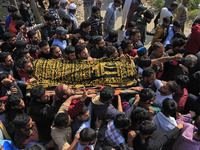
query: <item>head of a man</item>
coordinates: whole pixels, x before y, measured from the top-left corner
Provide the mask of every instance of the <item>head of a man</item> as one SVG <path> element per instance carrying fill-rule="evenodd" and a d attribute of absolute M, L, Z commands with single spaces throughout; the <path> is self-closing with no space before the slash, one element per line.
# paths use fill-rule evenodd
<path fill-rule="evenodd" d="M 84 105 L 81 110 L 77 115 L 77 117 L 76 115 L 77 119 L 83 122 L 89 121 L 90 117 L 90 115 L 88 107 Z"/>
<path fill-rule="evenodd" d="M 131 31 L 130 34 L 130 40 L 133 42 L 131 43 L 135 43 L 141 40 L 141 35 L 140 31 L 136 29 L 135 31 Z"/>
<path fill-rule="evenodd" d="M 107 49 L 106 54 L 107 52 L 107 57 L 110 58 L 117 58 L 119 55 L 117 48 L 116 48 L 113 46 L 108 46 Z"/>
<path fill-rule="evenodd" d="M 62 59 L 62 52 L 58 46 L 54 45 L 52 47 L 51 45 L 50 51 L 54 59 Z"/>
<path fill-rule="evenodd" d="M 116 8 L 121 6 L 122 4 L 122 0 L 114 0 L 114 5 Z"/>
<path fill-rule="evenodd" d="M 111 87 L 104 87 L 100 92 L 100 101 L 105 104 L 107 104 L 111 102 L 114 98 L 115 90 Z"/>
<path fill-rule="evenodd" d="M 50 96 L 47 91 L 46 91 L 42 85 L 38 85 L 38 86 L 33 87 L 30 93 L 32 100 L 42 103 L 45 103 L 50 100 Z"/>
<path fill-rule="evenodd" d="M 156 78 L 156 74 L 154 70 L 151 68 L 149 67 L 144 69 L 142 74 L 144 82 L 147 84 L 151 84 L 150 85 L 154 83 L 152 82 L 154 82 Z"/>
<path fill-rule="evenodd" d="M 179 20 L 174 20 L 173 25 L 173 29 L 174 33 L 182 31 L 181 30 L 182 25 L 181 22 Z"/>
<path fill-rule="evenodd" d="M 152 89 L 148 88 L 143 88 L 145 89 L 142 89 L 139 95 L 140 95 L 140 102 L 142 103 L 149 104 L 153 103 L 155 97 L 155 93 Z"/>
<path fill-rule="evenodd" d="M 63 85 L 58 85 L 55 89 L 55 94 L 57 98 L 62 99 L 66 99 L 75 93 L 74 92 L 74 91 L 71 86 Z"/>
<path fill-rule="evenodd" d="M 115 117 L 114 122 L 114 124 L 116 128 L 120 130 L 127 129 L 128 129 L 131 124 L 131 120 L 129 118 L 126 114 L 119 114 Z"/>
<path fill-rule="evenodd" d="M 175 40 L 174 41 L 172 45 L 172 47 L 175 53 L 179 53 L 183 54 L 184 52 L 186 43 L 184 39 L 180 38 L 178 38 Z"/>
<path fill-rule="evenodd" d="M 168 29 L 169 26 L 171 22 L 171 18 L 169 17 L 164 17 L 163 20 L 163 27 Z"/>
<path fill-rule="evenodd" d="M 57 40 L 62 41 L 66 40 L 67 38 L 67 36 L 68 30 L 67 30 L 63 27 L 60 26 L 56 28 L 56 36 Z"/>
<path fill-rule="evenodd" d="M 153 54 L 158 58 L 162 57 L 164 54 L 164 45 L 163 44 L 159 42 L 155 42 L 152 46 Z"/>
<path fill-rule="evenodd" d="M 157 90 L 163 95 L 168 95 L 172 94 L 178 90 L 178 86 L 176 82 L 175 81 L 171 81 L 165 82 L 163 80 L 163 85 Z"/>
<path fill-rule="evenodd" d="M 175 11 L 175 10 L 178 6 L 178 2 L 177 1 L 173 1 L 170 5 L 169 11 L 170 10 L 171 12 Z"/>
<path fill-rule="evenodd" d="M 17 62 L 18 67 L 24 72 L 30 75 L 32 74 L 34 70 L 33 71 L 33 66 L 31 60 L 26 59 L 28 58 L 23 57 L 21 58 L 19 58 Z"/>
<path fill-rule="evenodd" d="M 53 26 L 55 23 L 56 18 L 55 17 L 53 14 L 49 13 L 48 13 L 44 15 L 44 19 L 47 25 L 49 26 Z"/>
<path fill-rule="evenodd" d="M 97 36 L 94 41 L 95 44 L 95 48 L 100 51 L 104 51 L 105 49 L 105 43 L 104 39 L 100 36 Z"/>
<path fill-rule="evenodd" d="M 161 110 L 163 114 L 167 117 L 169 117 L 171 115 L 176 113 L 177 108 L 177 104 L 173 99 L 167 98 L 165 99 L 164 99 L 162 103 L 162 107 Z"/>
<path fill-rule="evenodd" d="M 91 26 L 90 22 L 86 21 L 85 21 L 81 23 L 80 28 L 82 31 L 88 34 L 89 34 L 91 30 Z"/>
<path fill-rule="evenodd" d="M 117 41 L 119 37 L 119 33 L 115 30 L 111 30 L 108 35 L 111 42 L 113 43 L 117 42 Z"/>
<path fill-rule="evenodd" d="M 141 136 L 145 139 L 152 136 L 155 132 L 157 129 L 157 128 L 154 122 L 147 120 L 146 120 L 142 122 L 139 128 L 139 129 Z"/>
<path fill-rule="evenodd" d="M 131 52 L 133 49 L 133 45 L 131 41 L 131 40 L 128 39 L 124 39 L 121 43 L 121 45 L 120 45 L 122 49 L 125 54 Z"/>
<path fill-rule="evenodd" d="M 50 54 L 50 47 L 48 42 L 46 41 L 41 41 L 39 44 L 39 48 L 41 49 L 39 49 L 41 53 L 46 54 L 48 54 L 46 55 Z"/>
<path fill-rule="evenodd" d="M 75 48 L 74 47 L 70 45 L 71 46 L 67 46 L 65 49 L 65 57 L 70 60 L 76 60 L 76 55 Z"/>
<path fill-rule="evenodd" d="M 185 75 L 179 75 L 175 77 L 175 82 L 176 82 L 178 86 L 178 90 L 177 91 L 178 93 L 182 93 L 183 89 L 188 87 L 189 83 L 189 77 Z"/>
<path fill-rule="evenodd" d="M 145 22 L 150 23 L 151 21 L 154 17 L 154 15 L 153 11 L 149 10 L 146 10 L 145 14 L 144 12 L 144 18 Z"/>
<path fill-rule="evenodd" d="M 27 34 L 31 44 L 38 45 L 40 41 L 37 33 L 35 32 L 37 31 L 29 31 Z"/>
<path fill-rule="evenodd" d="M 75 48 L 77 58 L 82 59 L 87 59 L 88 57 L 88 52 L 86 47 L 81 45 L 77 45 Z"/>
<path fill-rule="evenodd" d="M 59 113 L 55 116 L 54 121 L 53 123 L 54 127 L 61 129 L 65 128 L 70 126 L 72 121 L 71 117 L 66 113 Z"/>
<path fill-rule="evenodd" d="M 64 16 L 64 18 L 62 20 L 62 26 L 66 29 L 68 29 L 68 31 L 71 31 L 73 23 L 72 25 L 72 21 L 73 22 L 69 16 Z"/>
<path fill-rule="evenodd" d="M 15 47 L 16 37 L 14 36 L 15 35 L 9 32 L 5 32 L 3 36 L 3 41 L 7 43 L 8 46 L 9 44 L 9 46 L 14 48 Z"/>
<path fill-rule="evenodd" d="M 25 108 L 25 105 L 24 101 L 15 94 L 12 94 L 8 96 L 6 105 L 6 109 L 7 109 L 10 110 L 8 109 L 22 110 Z"/>
<path fill-rule="evenodd" d="M 60 0 L 49 0 L 49 7 L 56 10 L 57 9 L 59 9 L 60 5 Z"/>
<path fill-rule="evenodd" d="M 99 19 L 100 17 L 100 8 L 97 6 L 93 6 L 92 9 L 92 15 L 95 19 Z"/>
<path fill-rule="evenodd" d="M 10 53 L 8 52 L 4 52 L 0 53 L 0 61 L 1 65 L 2 65 L 10 69 L 12 69 L 13 65 L 14 67 L 14 62 Z"/>
<path fill-rule="evenodd" d="M 96 140 L 97 140 L 97 136 L 95 130 L 91 128 L 84 128 L 80 133 L 80 140 L 79 138 L 80 142 L 80 145 L 84 146 L 87 145 L 91 145 L 95 144 Z"/>

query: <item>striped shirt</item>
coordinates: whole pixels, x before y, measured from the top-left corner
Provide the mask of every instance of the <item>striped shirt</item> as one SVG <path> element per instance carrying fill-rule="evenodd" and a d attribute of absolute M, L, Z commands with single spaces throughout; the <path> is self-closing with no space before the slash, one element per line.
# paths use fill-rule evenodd
<path fill-rule="evenodd" d="M 93 19 L 91 16 L 88 20 L 88 21 L 91 25 L 91 29 L 90 34 L 91 36 L 102 35 L 102 20 L 100 19 Z"/>

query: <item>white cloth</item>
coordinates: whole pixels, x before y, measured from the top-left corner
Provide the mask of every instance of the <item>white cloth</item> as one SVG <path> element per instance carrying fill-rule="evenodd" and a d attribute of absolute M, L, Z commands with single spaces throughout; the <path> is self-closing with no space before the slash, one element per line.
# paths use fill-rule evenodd
<path fill-rule="evenodd" d="M 165 7 L 161 9 L 160 17 L 158 23 L 161 24 L 163 23 L 163 18 L 166 17 L 172 17 L 173 15 L 171 11 L 169 11 L 167 7 Z"/>
<path fill-rule="evenodd" d="M 173 99 L 173 95 L 171 94 L 165 96 L 161 95 L 161 93 L 157 90 L 161 89 L 159 88 L 163 86 L 163 84 L 161 80 L 157 80 L 153 83 L 156 85 L 157 89 L 155 94 L 156 94 L 155 98 L 154 103 L 160 107 L 162 107 L 162 103 L 164 99 L 168 98 Z"/>
<path fill-rule="evenodd" d="M 157 132 L 162 132 L 160 133 L 170 131 L 176 127 L 177 125 L 176 121 L 173 117 L 169 117 L 169 118 L 165 116 L 162 112 L 160 112 L 156 114 L 153 118 L 153 120 L 157 127 Z"/>
<path fill-rule="evenodd" d="M 127 16 L 129 12 L 130 7 L 132 2 L 132 0 L 125 0 L 125 1 L 122 11 L 122 25 L 124 25 L 127 18 Z"/>
<path fill-rule="evenodd" d="M 195 20 L 199 18 L 200 18 L 200 10 L 199 11 L 195 19 Z M 200 9 L 200 3 L 198 6 L 199 8 Z"/>
<path fill-rule="evenodd" d="M 73 3 L 72 2 L 69 6 L 69 9 L 74 10 L 76 9 L 77 5 Z"/>

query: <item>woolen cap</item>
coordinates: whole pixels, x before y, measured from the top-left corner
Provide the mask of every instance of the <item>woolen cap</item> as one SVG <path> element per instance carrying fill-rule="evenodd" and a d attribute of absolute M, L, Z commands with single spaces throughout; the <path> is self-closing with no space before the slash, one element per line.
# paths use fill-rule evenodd
<path fill-rule="evenodd" d="M 69 9 L 71 10 L 75 10 L 77 6 L 76 4 L 72 3 L 69 5 Z"/>

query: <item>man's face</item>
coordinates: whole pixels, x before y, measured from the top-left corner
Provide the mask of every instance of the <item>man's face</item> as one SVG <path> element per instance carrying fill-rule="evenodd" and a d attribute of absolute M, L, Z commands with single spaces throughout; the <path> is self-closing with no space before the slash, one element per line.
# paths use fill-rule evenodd
<path fill-rule="evenodd" d="M 49 54 L 50 53 L 50 49 L 49 45 L 50 44 L 46 45 L 41 48 L 40 47 L 40 51 L 44 53 L 45 54 Z"/>
<path fill-rule="evenodd" d="M 170 22 L 163 22 L 163 27 L 168 28 L 170 24 Z"/>
<path fill-rule="evenodd" d="M 144 77 L 144 81 L 145 79 L 146 78 L 147 84 L 151 84 L 149 85 L 153 84 L 154 80 L 155 82 L 156 74 L 152 74 L 150 77 Z"/>
<path fill-rule="evenodd" d="M 136 33 L 135 36 L 131 36 L 131 41 L 134 42 L 134 43 L 139 41 L 140 39 L 141 41 L 141 34 L 140 33 Z"/>
<path fill-rule="evenodd" d="M 57 58 L 62 58 L 62 52 L 58 46 L 57 48 L 53 50 L 53 55 Z"/>
<path fill-rule="evenodd" d="M 8 44 L 12 46 L 14 46 L 16 41 L 16 37 L 12 37 L 14 38 L 10 38 L 8 41 Z"/>
<path fill-rule="evenodd" d="M 53 26 L 55 24 L 55 20 L 49 20 L 48 23 L 49 26 Z"/>
<path fill-rule="evenodd" d="M 12 68 L 14 64 L 14 62 L 11 56 L 12 55 L 8 55 L 8 57 L 6 58 L 4 63 L 2 64 L 9 68 Z"/>
<path fill-rule="evenodd" d="M 91 30 L 91 26 L 86 27 L 88 28 L 83 28 L 83 31 L 89 34 Z"/>
<path fill-rule="evenodd" d="M 33 66 L 31 62 L 29 62 L 25 64 L 23 70 L 30 75 L 33 73 Z"/>
<path fill-rule="evenodd" d="M 23 56 L 28 60 L 32 61 L 33 58 L 31 57 L 30 53 L 28 53 Z"/>
<path fill-rule="evenodd" d="M 118 51 L 117 50 L 116 48 L 114 53 L 111 57 L 117 58 L 119 55 Z"/>
<path fill-rule="evenodd" d="M 39 101 L 42 102 L 46 102 L 50 100 L 50 96 L 47 92 L 46 90 L 45 93 Z"/>
<path fill-rule="evenodd" d="M 59 36 L 61 40 L 66 40 L 67 39 L 67 35 L 65 34 L 60 34 Z"/>
<path fill-rule="evenodd" d="M 78 53 L 78 57 L 81 59 L 87 59 L 88 58 L 87 49 L 86 47 L 79 55 Z"/>
<path fill-rule="evenodd" d="M 132 44 L 128 44 L 127 50 L 129 51 L 127 52 L 131 52 L 133 48 L 133 44 L 131 43 Z"/>
<path fill-rule="evenodd" d="M 162 48 L 159 48 L 153 51 L 154 55 L 156 55 L 157 58 L 159 58 L 163 56 L 164 52 L 164 47 L 160 47 Z"/>
<path fill-rule="evenodd" d="M 167 83 L 168 82 L 163 82 L 163 86 L 162 86 L 157 90 L 162 94 L 170 94 L 172 92 L 169 91 L 169 87 Z"/>
<path fill-rule="evenodd" d="M 176 26 L 173 26 L 173 29 L 175 33 L 181 31 L 181 28 Z"/>
<path fill-rule="evenodd" d="M 96 17 L 96 19 L 100 18 L 100 11 L 95 12 L 93 15 L 95 19 Z"/>
<path fill-rule="evenodd" d="M 76 60 L 76 53 L 75 52 L 73 53 L 69 53 L 69 55 L 65 54 L 68 59 L 71 60 Z"/>
<path fill-rule="evenodd" d="M 114 3 L 115 7 L 120 7 L 122 4 L 123 3 Z"/>
<path fill-rule="evenodd" d="M 98 0 L 96 4 L 99 8 L 101 8 L 103 4 L 103 0 Z"/>
<path fill-rule="evenodd" d="M 25 108 L 25 104 L 23 100 L 21 99 L 20 98 L 20 103 L 18 105 L 14 106 L 15 108 L 16 109 L 21 110 Z"/>
<path fill-rule="evenodd" d="M 80 39 L 77 44 L 77 45 L 81 45 L 86 46 L 88 44 L 82 39 Z"/>
<path fill-rule="evenodd" d="M 36 45 L 39 44 L 40 41 L 37 34 L 33 35 L 33 36 L 30 40 L 32 43 Z"/>
<path fill-rule="evenodd" d="M 64 96 L 65 95 L 70 96 L 74 94 L 74 91 L 71 86 L 63 85 Z"/>
<path fill-rule="evenodd" d="M 96 139 L 93 140 L 89 142 L 86 142 L 80 141 L 81 145 L 91 145 L 95 144 L 96 140 Z"/>
<path fill-rule="evenodd" d="M 83 115 L 82 116 L 78 116 L 78 119 L 84 122 L 89 121 L 90 117 L 89 110 Z"/>
<path fill-rule="evenodd" d="M 3 102 L 0 108 L 0 113 L 4 112 L 5 110 L 5 104 Z"/>
<path fill-rule="evenodd" d="M 105 48 L 105 42 L 103 38 L 98 44 L 98 47 L 97 48 L 101 50 L 104 46 Z"/>
<path fill-rule="evenodd" d="M 31 118 L 30 118 L 29 122 L 26 124 L 24 128 L 21 128 L 22 133 L 23 132 L 26 132 L 32 129 L 33 127 L 33 122 Z"/>

